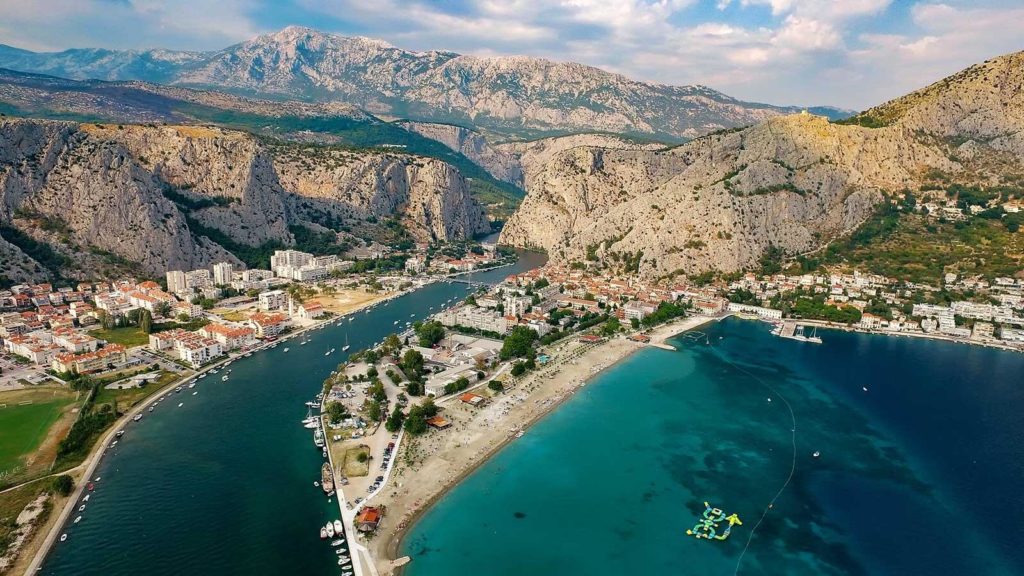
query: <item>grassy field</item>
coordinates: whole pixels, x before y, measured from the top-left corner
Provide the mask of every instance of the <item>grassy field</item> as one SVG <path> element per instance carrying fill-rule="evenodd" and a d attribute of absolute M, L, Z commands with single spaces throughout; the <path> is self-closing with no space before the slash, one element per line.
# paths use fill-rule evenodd
<path fill-rule="evenodd" d="M 109 330 L 103 329 L 93 330 L 88 333 L 92 336 L 113 343 L 121 344 L 127 347 L 132 347 L 149 344 L 148 336 L 138 326 L 127 326 Z"/>
<path fill-rule="evenodd" d="M 248 318 L 246 315 L 238 311 L 225 311 L 221 312 L 213 311 L 222 318 L 227 321 L 234 322 L 245 322 Z"/>
<path fill-rule="evenodd" d="M 349 477 L 367 476 L 369 472 L 369 447 L 361 444 L 360 446 L 348 449 L 345 453 L 345 458 L 343 468 L 345 475 Z M 363 462 L 359 462 L 359 454 L 365 454 L 368 458 Z"/>
<path fill-rule="evenodd" d="M 3 432 L 0 436 L 0 477 L 31 468 L 31 458 L 43 443 L 51 429 L 75 398 L 73 393 L 58 388 L 37 388 L 28 390 L 19 390 L 0 393 L 0 424 L 0 428 Z"/>
<path fill-rule="evenodd" d="M 179 377 L 176 373 L 162 371 L 161 376 L 155 381 L 142 388 L 113 389 L 101 388 L 95 401 L 96 405 L 116 402 L 119 412 L 125 412 Z M 192 373 L 184 373 L 180 376 L 184 376 Z"/>

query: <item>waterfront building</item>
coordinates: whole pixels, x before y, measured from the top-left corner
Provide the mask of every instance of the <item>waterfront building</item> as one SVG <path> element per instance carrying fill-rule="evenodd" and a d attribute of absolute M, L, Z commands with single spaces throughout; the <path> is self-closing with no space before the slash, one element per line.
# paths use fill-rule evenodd
<path fill-rule="evenodd" d="M 220 343 L 215 340 L 197 332 L 190 332 L 180 329 L 176 329 L 149 335 L 149 347 L 155 351 L 167 351 L 175 353 L 178 358 L 196 368 L 223 354 L 223 349 Z"/>
<path fill-rule="evenodd" d="M 325 310 L 320 302 L 312 301 L 310 302 L 306 302 L 300 305 L 298 311 L 298 317 L 309 320 L 322 317 L 325 311 Z"/>
<path fill-rule="evenodd" d="M 218 323 L 211 323 L 200 329 L 199 333 L 206 337 L 217 341 L 224 350 L 232 350 L 242 348 L 254 343 L 255 339 L 255 330 L 247 326 L 230 326 Z"/>
<path fill-rule="evenodd" d="M 727 309 L 731 312 L 750 314 L 756 315 L 760 318 L 778 320 L 782 320 L 782 311 L 780 310 L 762 307 L 729 302 Z"/>
<path fill-rule="evenodd" d="M 283 331 L 287 324 L 287 317 L 283 314 L 271 314 L 260 312 L 252 316 L 249 320 L 250 324 L 255 330 L 258 337 L 262 338 L 275 337 Z"/>

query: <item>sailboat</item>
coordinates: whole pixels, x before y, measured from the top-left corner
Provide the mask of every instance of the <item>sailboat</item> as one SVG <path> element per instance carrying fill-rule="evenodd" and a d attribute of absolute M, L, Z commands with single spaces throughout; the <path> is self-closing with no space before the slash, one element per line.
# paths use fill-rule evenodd
<path fill-rule="evenodd" d="M 346 332 L 346 335 L 345 344 L 342 349 L 343 352 L 348 350 L 350 347 L 348 340 L 348 337 Z"/>
<path fill-rule="evenodd" d="M 822 339 L 816 334 L 816 327 L 813 327 L 811 335 L 807 337 L 807 341 L 809 342 L 816 343 L 822 343 Z"/>

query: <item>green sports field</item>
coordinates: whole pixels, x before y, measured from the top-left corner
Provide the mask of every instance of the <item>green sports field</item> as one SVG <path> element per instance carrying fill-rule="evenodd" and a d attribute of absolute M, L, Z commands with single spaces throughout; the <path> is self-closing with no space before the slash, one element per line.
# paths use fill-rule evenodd
<path fill-rule="evenodd" d="M 0 428 L 3 432 L 0 436 L 0 477 L 10 474 L 24 465 L 27 458 L 35 452 L 46 437 L 49 430 L 57 421 L 66 407 L 74 400 L 74 396 L 64 391 L 55 391 L 51 389 L 39 389 L 0 393 Z"/>

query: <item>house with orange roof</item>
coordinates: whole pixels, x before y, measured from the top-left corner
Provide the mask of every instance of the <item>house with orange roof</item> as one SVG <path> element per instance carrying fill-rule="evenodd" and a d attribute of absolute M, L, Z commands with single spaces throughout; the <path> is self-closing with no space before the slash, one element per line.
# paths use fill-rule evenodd
<path fill-rule="evenodd" d="M 362 532 L 372 532 L 376 530 L 383 517 L 383 507 L 365 506 L 355 518 L 355 525 L 357 529 Z"/>

